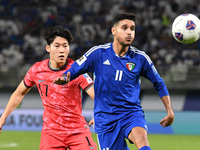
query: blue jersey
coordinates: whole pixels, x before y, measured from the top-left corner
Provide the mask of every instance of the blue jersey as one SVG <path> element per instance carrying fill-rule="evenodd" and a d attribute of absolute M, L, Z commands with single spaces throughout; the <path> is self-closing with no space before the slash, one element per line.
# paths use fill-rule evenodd
<path fill-rule="evenodd" d="M 72 64 L 70 69 L 64 73 L 65 75 L 68 71 L 72 72 L 70 78 L 71 80 L 77 77 L 77 76 L 86 72 L 94 72 L 95 76 L 95 81 L 94 85 L 95 93 L 94 111 L 95 127 L 95 131 L 98 133 L 109 129 L 113 124 L 115 122 L 127 116 L 128 117 L 132 112 L 141 111 L 142 109 L 139 98 L 140 92 L 140 77 L 142 76 L 150 80 L 154 87 L 158 92 L 159 96 L 162 97 L 169 94 L 167 89 L 163 80 L 158 73 L 148 55 L 144 52 L 139 50 L 134 47 L 130 46 L 125 56 L 121 57 L 115 54 L 112 43 L 108 43 L 106 44 L 93 47 L 88 51 L 78 60 L 73 64 Z"/>

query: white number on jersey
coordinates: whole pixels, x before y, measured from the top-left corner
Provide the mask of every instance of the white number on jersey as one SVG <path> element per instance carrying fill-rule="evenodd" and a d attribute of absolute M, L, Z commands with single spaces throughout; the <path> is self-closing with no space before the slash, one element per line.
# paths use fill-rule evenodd
<path fill-rule="evenodd" d="M 116 70 L 115 80 L 117 81 L 121 81 L 122 80 L 122 76 L 123 72 L 122 70 Z"/>

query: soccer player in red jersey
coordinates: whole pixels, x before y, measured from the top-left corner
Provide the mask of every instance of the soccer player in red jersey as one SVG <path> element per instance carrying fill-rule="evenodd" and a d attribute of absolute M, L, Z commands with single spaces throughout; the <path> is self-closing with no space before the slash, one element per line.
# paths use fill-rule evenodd
<path fill-rule="evenodd" d="M 0 119 L 0 133 L 2 128 L 5 123 L 6 119 L 16 107 L 17 107 L 24 97 L 34 85 L 36 85 L 42 100 L 44 108 L 43 119 L 43 126 L 41 134 L 40 150 L 97 150 L 97 147 L 91 136 L 91 133 L 87 124 L 82 114 L 82 104 L 81 89 L 85 90 L 90 97 L 94 100 L 94 95 L 93 82 L 91 78 L 86 74 L 81 75 L 77 78 L 68 84 L 62 85 L 52 84 L 53 80 L 57 77 L 62 75 L 64 72 L 70 68 L 73 61 L 68 56 L 70 49 L 70 42 L 74 41 L 70 32 L 61 26 L 55 26 L 46 31 L 45 38 L 47 42 L 46 49 L 50 54 L 50 58 L 34 64 L 29 70 L 26 74 L 23 80 L 11 96 L 5 110 Z"/>

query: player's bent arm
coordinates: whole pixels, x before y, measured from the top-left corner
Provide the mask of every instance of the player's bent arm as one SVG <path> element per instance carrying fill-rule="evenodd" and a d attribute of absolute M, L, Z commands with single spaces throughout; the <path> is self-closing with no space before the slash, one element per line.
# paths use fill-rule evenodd
<path fill-rule="evenodd" d="M 94 86 L 91 86 L 86 92 L 94 101 Z M 94 118 L 89 122 L 89 126 L 93 124 L 93 128 L 94 126 Z"/>
<path fill-rule="evenodd" d="M 1 132 L 2 127 L 5 123 L 6 118 L 10 115 L 15 108 L 19 105 L 23 98 L 28 92 L 30 89 L 29 87 L 29 89 L 25 87 L 23 81 L 21 81 L 21 82 L 18 86 L 16 90 L 15 90 L 11 96 L 7 105 L 0 119 L 0 130 Z"/>
<path fill-rule="evenodd" d="M 167 116 L 161 120 L 160 124 L 164 127 L 170 126 L 174 121 L 174 112 L 172 107 L 171 100 L 169 95 L 165 95 L 167 96 L 164 96 L 161 98 L 163 103 L 165 107 L 167 112 Z"/>
<path fill-rule="evenodd" d="M 92 86 L 88 89 L 87 89 L 86 93 L 94 100 L 94 87 Z"/>

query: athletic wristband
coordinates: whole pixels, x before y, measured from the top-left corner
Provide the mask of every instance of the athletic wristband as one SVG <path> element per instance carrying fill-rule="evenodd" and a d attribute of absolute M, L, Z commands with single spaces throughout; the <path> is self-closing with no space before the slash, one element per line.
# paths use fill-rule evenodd
<path fill-rule="evenodd" d="M 65 80 L 66 83 L 67 77 L 65 76 L 63 76 Z"/>
<path fill-rule="evenodd" d="M 66 84 L 67 77 L 65 76 L 63 76 L 65 80 L 61 85 L 62 85 Z"/>

